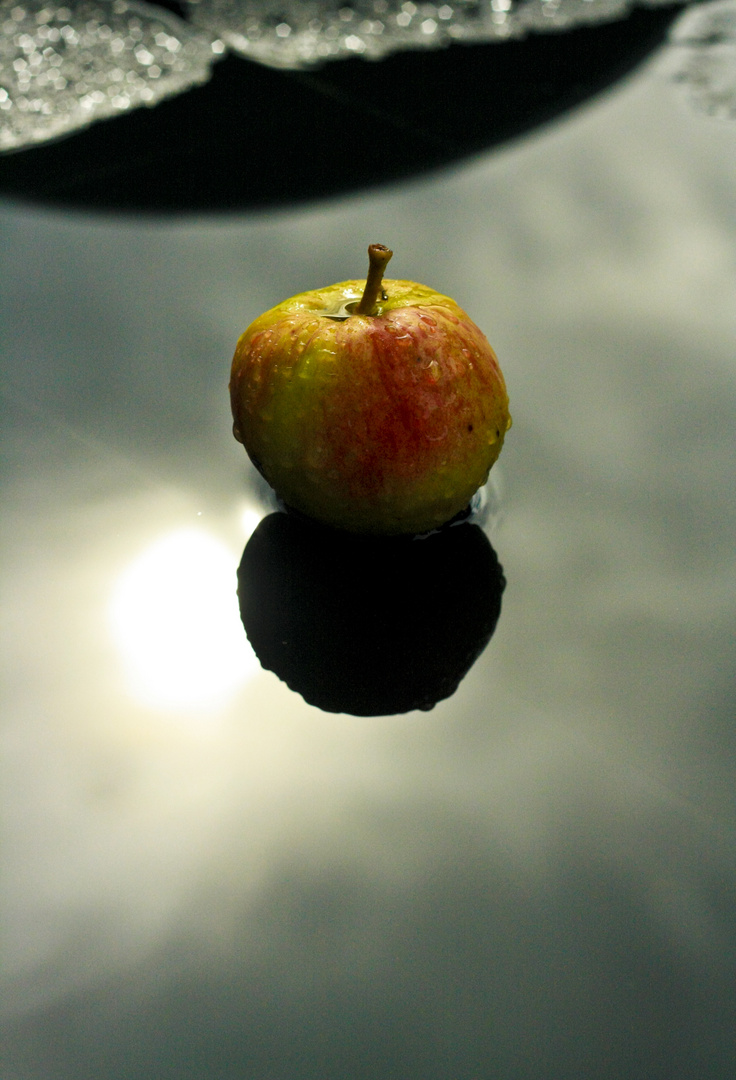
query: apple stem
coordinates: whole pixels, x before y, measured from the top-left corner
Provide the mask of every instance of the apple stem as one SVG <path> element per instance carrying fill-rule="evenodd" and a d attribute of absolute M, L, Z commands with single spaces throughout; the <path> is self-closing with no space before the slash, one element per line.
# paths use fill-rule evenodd
<path fill-rule="evenodd" d="M 381 244 L 371 244 L 368 249 L 369 267 L 365 288 L 361 299 L 355 310 L 355 314 L 368 315 L 375 315 L 376 303 L 381 293 L 383 273 L 393 253 L 389 248 Z"/>

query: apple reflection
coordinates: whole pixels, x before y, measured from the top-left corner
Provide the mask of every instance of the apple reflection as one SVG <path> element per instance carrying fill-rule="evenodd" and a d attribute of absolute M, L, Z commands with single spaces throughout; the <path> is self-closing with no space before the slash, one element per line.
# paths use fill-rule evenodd
<path fill-rule="evenodd" d="M 494 550 L 482 529 L 470 520 L 459 521 L 423 538 L 368 539 L 333 531 L 290 511 L 273 513 L 261 521 L 246 546 L 238 572 L 238 590 L 242 622 L 258 660 L 310 703 L 324 710 L 362 716 L 392 715 L 417 709 L 428 710 L 453 693 L 490 640 L 499 618 L 505 579 Z"/>

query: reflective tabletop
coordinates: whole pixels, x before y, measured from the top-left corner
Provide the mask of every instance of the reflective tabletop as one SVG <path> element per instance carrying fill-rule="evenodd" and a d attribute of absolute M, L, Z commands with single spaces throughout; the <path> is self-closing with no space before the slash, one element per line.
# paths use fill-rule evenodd
<path fill-rule="evenodd" d="M 330 201 L 214 219 L 124 219 L 5 203 L 0 206 L 3 324 L 3 725 L 4 1061 L 5 1080 L 716 1080 L 736 1076 L 735 584 L 734 179 L 736 128 L 692 112 L 652 62 L 606 94 L 536 133 L 434 175 Z M 481 505 L 459 529 L 475 527 L 504 578 L 474 567 L 464 606 L 497 590 L 476 651 L 453 693 L 356 716 L 345 696 L 321 708 L 260 663 L 240 616 L 250 588 L 277 595 L 248 542 L 285 516 L 232 436 L 226 383 L 236 338 L 258 314 L 291 294 L 364 274 L 365 246 L 376 240 L 392 246 L 392 275 L 424 282 L 455 298 L 488 335 L 505 372 L 514 423 Z M 392 588 L 377 596 L 385 626 L 402 618 L 403 600 L 388 619 Z M 297 545 L 305 581 L 323 549 Z M 434 637 L 410 630 L 423 656 Z M 306 668 L 333 647 L 328 634 Z"/>

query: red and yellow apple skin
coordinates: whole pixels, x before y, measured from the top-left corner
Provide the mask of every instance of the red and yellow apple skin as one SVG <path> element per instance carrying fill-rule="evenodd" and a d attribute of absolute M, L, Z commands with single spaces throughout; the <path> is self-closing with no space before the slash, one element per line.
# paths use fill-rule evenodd
<path fill-rule="evenodd" d="M 243 443 L 251 459 L 285 503 L 320 522 L 351 532 L 381 535 L 418 534 L 439 527 L 465 508 L 497 459 L 511 423 L 505 384 L 496 356 L 482 332 L 453 300 L 413 281 L 386 280 L 372 315 L 345 314 L 359 301 L 366 281 L 349 281 L 293 297 L 261 315 L 239 339 L 232 364 L 230 387 L 235 437 Z"/>

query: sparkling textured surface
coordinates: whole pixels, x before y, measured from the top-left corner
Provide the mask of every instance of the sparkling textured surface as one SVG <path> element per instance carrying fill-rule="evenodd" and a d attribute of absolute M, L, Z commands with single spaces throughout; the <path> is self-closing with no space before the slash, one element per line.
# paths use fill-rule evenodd
<path fill-rule="evenodd" d="M 127 0 L 116 0 L 112 3 L 84 2 L 61 6 L 36 0 L 0 0 L 0 149 L 8 150 L 62 136 L 93 121 L 117 114 L 140 105 L 150 105 L 208 79 L 210 66 L 222 47 L 161 9 Z"/>
<path fill-rule="evenodd" d="M 375 60 L 403 49 L 436 48 L 454 42 L 488 42 L 522 36 L 529 31 L 563 30 L 578 25 L 607 21 L 627 12 L 633 5 L 631 0 L 455 0 L 451 3 L 415 3 L 410 0 L 305 0 L 187 0 L 193 22 L 220 37 L 235 51 L 269 65 L 286 68 L 303 67 L 340 57 L 357 56 Z"/>
<path fill-rule="evenodd" d="M 635 0 L 458 0 L 449 3 L 416 3 L 411 0 L 231 0 L 182 0 L 187 22 L 155 5 L 129 0 L 84 0 L 66 5 L 33 0 L 0 0 L 0 151 L 12 150 L 57 138 L 95 121 L 162 100 L 209 79 L 212 62 L 229 50 L 266 65 L 286 69 L 304 68 L 352 55 L 377 60 L 402 50 L 439 48 L 453 42 L 482 43 L 522 37 L 528 32 L 560 31 L 586 24 L 602 23 L 623 16 L 634 6 Z M 736 110 L 736 5 L 733 0 L 720 0 L 685 13 L 674 77 L 688 84 L 695 105 L 714 115 L 732 116 Z M 652 7 L 669 0 L 639 0 Z"/>
<path fill-rule="evenodd" d="M 689 9 L 678 22 L 672 34 L 675 47 L 672 51 L 671 58 L 675 78 L 683 83 L 693 104 L 710 115 L 725 119 L 736 117 L 736 0 L 717 0 L 715 2 Z"/>

